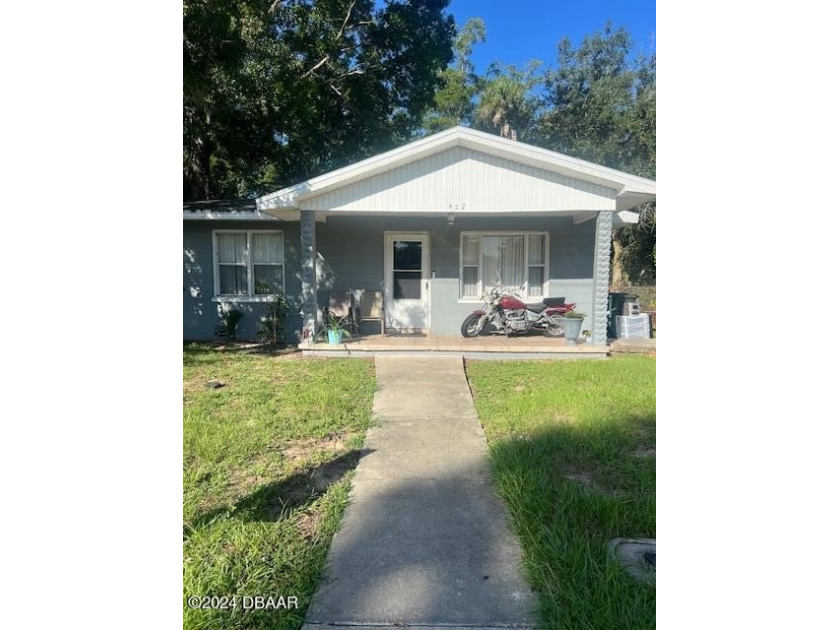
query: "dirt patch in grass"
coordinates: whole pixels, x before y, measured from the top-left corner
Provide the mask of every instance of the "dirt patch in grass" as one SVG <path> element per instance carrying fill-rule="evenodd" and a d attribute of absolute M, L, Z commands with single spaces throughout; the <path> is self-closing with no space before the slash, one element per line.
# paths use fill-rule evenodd
<path fill-rule="evenodd" d="M 578 484 L 587 489 L 601 495 L 613 497 L 620 497 L 626 495 L 623 491 L 612 489 L 605 486 L 595 481 L 593 471 L 582 469 L 578 467 L 565 467 L 563 470 L 563 477 Z"/>
<path fill-rule="evenodd" d="M 298 532 L 307 540 L 314 540 L 318 538 L 321 521 L 324 519 L 321 513 L 314 511 L 305 511 L 300 514 L 295 523 Z"/>
<path fill-rule="evenodd" d="M 313 472 L 311 476 L 313 489 L 319 493 L 323 492 L 334 483 L 338 482 L 348 472 L 355 468 L 360 456 L 360 452 L 356 451 L 317 467 Z"/>
<path fill-rule="evenodd" d="M 577 420 L 570 412 L 558 409 L 556 409 L 551 413 L 550 418 L 551 422 L 562 424 L 576 424 Z"/>
<path fill-rule="evenodd" d="M 245 484 L 236 489 L 240 497 L 232 509 L 232 513 L 246 515 L 253 520 L 259 520 L 273 522 L 284 518 L 294 510 L 301 507 L 310 506 L 335 484 L 340 482 L 348 472 L 354 470 L 361 455 L 359 450 L 346 450 L 342 453 L 331 451 L 328 459 L 318 463 L 312 462 L 292 474 L 284 476 L 271 472 L 246 478 Z"/>
<path fill-rule="evenodd" d="M 314 452 L 321 451 L 330 451 L 338 453 L 342 453 L 346 451 L 347 447 L 343 436 L 336 436 L 319 440 L 309 438 L 303 439 L 290 440 L 280 449 L 283 457 L 292 462 L 295 462 L 310 458 Z"/>

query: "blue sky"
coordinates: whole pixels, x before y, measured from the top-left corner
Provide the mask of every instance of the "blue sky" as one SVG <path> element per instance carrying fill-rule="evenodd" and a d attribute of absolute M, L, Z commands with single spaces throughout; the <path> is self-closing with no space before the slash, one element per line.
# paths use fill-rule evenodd
<path fill-rule="evenodd" d="M 556 57 L 556 44 L 566 35 L 576 44 L 586 35 L 603 28 L 607 19 L 611 20 L 614 28 L 625 27 L 630 33 L 634 46 L 633 52 L 655 53 L 655 17 L 656 9 L 654 0 L 576 0 L 515 0 L 511 2 L 491 0 L 452 0 L 449 9 L 459 28 L 471 17 L 480 17 L 484 19 L 487 31 L 486 42 L 475 47 L 472 58 L 478 73 L 483 73 L 492 61 L 501 61 L 504 65 L 512 63 L 520 66 L 532 59 L 541 59 L 547 64 L 554 64 Z"/>

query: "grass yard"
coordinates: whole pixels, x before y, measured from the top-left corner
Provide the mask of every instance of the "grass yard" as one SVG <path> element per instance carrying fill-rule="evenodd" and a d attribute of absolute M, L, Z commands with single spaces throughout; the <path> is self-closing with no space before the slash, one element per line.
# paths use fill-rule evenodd
<path fill-rule="evenodd" d="M 184 498 L 184 627 L 189 629 L 276 628 L 299 628 L 324 566 L 328 548 L 346 504 L 350 481 L 367 428 L 373 423 L 371 411 L 375 382 L 373 362 L 362 360 L 326 360 L 277 357 L 198 345 L 184 346 L 183 484 Z M 203 610 L 189 608 L 187 597 L 246 596 L 298 597 L 297 610 Z"/>
<path fill-rule="evenodd" d="M 615 537 L 655 537 L 655 357 L 631 356 L 599 361 L 520 362 L 471 362 L 467 368 L 479 415 L 489 440 L 497 486 L 510 508 L 515 528 L 524 547 L 527 576 L 540 594 L 542 628 L 591 630 L 655 628 L 655 587 L 636 583 L 615 563 L 607 560 L 608 541 Z"/>

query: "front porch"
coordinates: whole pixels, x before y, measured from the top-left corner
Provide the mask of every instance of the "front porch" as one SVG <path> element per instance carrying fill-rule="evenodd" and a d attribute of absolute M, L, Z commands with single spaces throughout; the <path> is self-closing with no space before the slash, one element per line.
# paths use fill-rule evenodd
<path fill-rule="evenodd" d="M 433 353 L 437 356 L 461 356 L 467 359 L 492 360 L 531 359 L 574 359 L 607 358 L 610 347 L 592 345 L 582 341 L 577 345 L 567 345 L 566 340 L 532 335 L 508 338 L 502 335 L 491 335 L 475 338 L 467 338 L 451 336 L 424 336 L 395 335 L 391 336 L 366 336 L 350 338 L 337 345 L 331 345 L 325 342 L 299 344 L 299 348 L 305 356 L 336 357 L 369 357 L 377 355 L 409 355 L 426 356 Z"/>
<path fill-rule="evenodd" d="M 580 358 L 607 355 L 607 319 L 610 248 L 613 226 L 637 217 L 626 210 L 655 199 L 655 182 L 546 150 L 458 126 L 357 163 L 260 197 L 256 202 L 258 211 L 284 221 L 299 222 L 298 270 L 302 351 L 331 356 L 369 356 L 375 353 L 449 353 L 478 358 Z M 562 298 L 584 317 L 583 327 L 591 332 L 593 345 L 567 345 L 564 341 L 534 337 L 467 339 L 457 336 L 466 317 L 480 307 L 490 286 L 507 286 L 526 303 Z M 324 327 L 319 318 L 338 293 L 358 295 L 380 304 L 382 328 L 403 333 L 423 332 L 429 337 L 360 338 L 335 347 L 315 342 Z"/>

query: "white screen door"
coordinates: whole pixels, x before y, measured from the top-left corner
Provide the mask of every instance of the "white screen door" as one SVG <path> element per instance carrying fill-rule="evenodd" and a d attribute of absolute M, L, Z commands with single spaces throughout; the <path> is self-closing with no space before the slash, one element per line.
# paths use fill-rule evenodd
<path fill-rule="evenodd" d="M 403 332 L 423 332 L 428 330 L 429 310 L 429 238 L 427 233 L 385 233 L 386 327 Z"/>

